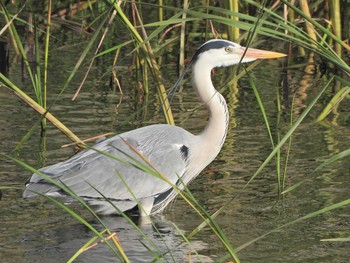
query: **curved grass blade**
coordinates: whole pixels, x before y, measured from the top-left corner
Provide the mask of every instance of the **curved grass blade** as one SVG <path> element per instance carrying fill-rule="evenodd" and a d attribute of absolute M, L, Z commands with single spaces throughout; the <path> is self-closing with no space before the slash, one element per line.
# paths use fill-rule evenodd
<path fill-rule="evenodd" d="M 321 170 L 321 169 L 330 164 L 342 158 L 344 158 L 350 155 L 350 149 L 346 150 L 345 150 L 333 156 L 322 163 L 321 165 L 316 168 L 314 172 Z"/>
<path fill-rule="evenodd" d="M 324 120 L 330 113 L 333 109 L 337 107 L 342 100 L 350 93 L 350 87 L 347 86 L 339 90 L 333 97 L 320 114 L 317 118 L 316 121 L 317 122 Z"/>
<path fill-rule="evenodd" d="M 74 262 L 82 253 L 98 239 L 98 236 L 94 236 L 79 249 L 67 262 L 68 263 Z M 100 231 L 100 234 L 102 237 L 105 232 L 105 230 L 104 229 L 101 233 Z"/>

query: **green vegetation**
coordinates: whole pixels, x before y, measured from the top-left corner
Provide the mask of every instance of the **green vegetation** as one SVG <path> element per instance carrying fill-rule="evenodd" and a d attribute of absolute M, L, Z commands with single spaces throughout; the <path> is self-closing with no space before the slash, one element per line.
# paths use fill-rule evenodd
<path fill-rule="evenodd" d="M 95 60 L 102 56 L 115 57 L 109 73 L 116 91 L 123 93 L 118 81 L 118 72 L 115 68 L 122 53 L 131 51 L 134 59 L 131 63 L 137 70 L 136 79 L 143 93 L 151 95 L 152 99 L 149 104 L 155 103 L 161 108 L 166 123 L 174 124 L 174 119 L 168 99 L 162 69 L 162 54 L 168 49 L 178 49 L 180 73 L 185 68 L 186 43 L 194 43 L 196 39 L 224 38 L 239 42 L 246 46 L 254 46 L 266 38 L 274 39 L 275 49 L 285 50 L 290 59 L 286 61 L 285 68 L 302 67 L 307 74 L 316 74 L 321 64 L 328 79 L 298 117 L 291 113 L 290 126 L 287 132 L 277 131 L 275 135 L 272 130 L 255 82 L 249 73 L 259 62 L 254 63 L 246 68 L 239 66 L 234 74 L 233 83 L 243 76 L 247 77 L 255 95 L 267 128 L 268 138 L 271 142 L 271 152 L 240 192 L 214 213 L 210 214 L 193 196 L 186 186 L 183 191 L 172 185 L 203 222 L 189 234 L 180 233 L 184 243 L 191 243 L 191 239 L 204 228 L 210 229 L 225 249 L 217 262 L 235 261 L 240 262 L 238 252 L 260 239 L 278 230 L 350 204 L 350 199 L 329 205 L 272 230 L 237 248 L 233 247 L 226 235 L 216 220 L 220 213 L 236 199 L 263 170 L 267 165 L 273 162 L 276 166 L 276 179 L 278 183 L 278 194 L 280 198 L 301 185 L 304 181 L 291 185 L 286 184 L 287 171 L 294 132 L 328 90 L 328 104 L 315 121 L 324 122 L 331 118 L 337 118 L 337 108 L 342 101 L 350 99 L 350 70 L 348 58 L 349 46 L 349 30 L 344 28 L 349 15 L 349 1 L 330 1 L 329 12 L 325 12 L 324 7 L 329 1 L 299 1 L 295 6 L 289 0 L 277 1 L 275 5 L 268 6 L 266 1 L 219 1 L 222 6 L 212 6 L 210 1 L 183 1 L 183 6 L 170 6 L 175 1 L 158 1 L 158 4 L 130 1 L 49 1 L 27 1 L 15 4 L 0 2 L 0 40 L 5 39 L 11 43 L 13 52 L 19 53 L 24 65 L 23 74 L 27 75 L 31 85 L 32 91 L 18 87 L 13 80 L 7 77 L 6 72 L 0 73 L 0 89 L 8 89 L 39 114 L 39 120 L 17 145 L 19 150 L 37 128 L 45 131 L 48 120 L 67 136 L 76 145 L 81 148 L 89 147 L 49 110 L 70 86 L 72 80 L 83 65 L 88 65 L 83 79 L 73 98 L 78 98 Z M 62 87 L 60 95 L 50 94 L 49 88 L 52 81 L 48 77 L 51 41 L 57 30 L 65 24 L 81 33 L 87 40 L 87 45 L 79 57 Z M 55 182 L 45 175 L 39 174 L 46 179 L 59 186 L 80 202 L 103 227 L 103 231 L 96 230 L 88 221 L 61 202 L 50 197 L 44 196 L 91 230 L 96 235 L 71 258 L 72 262 L 93 245 L 101 243 L 106 244 L 115 254 L 117 259 L 122 262 L 130 262 L 115 235 L 82 199 L 64 185 Z M 162 261 L 164 254 L 171 254 L 172 247 L 167 251 L 159 251 L 136 224 L 127 215 L 123 214 L 147 241 L 150 254 L 154 255 L 154 261 Z M 315 171 L 319 171 L 327 165 L 350 155 L 350 150 L 346 150 L 324 161 Z M 156 171 L 151 164 L 137 162 L 138 168 L 147 171 L 150 175 L 166 180 L 160 171 Z M 38 171 L 7 153 L 1 156 L 12 160 L 32 172 L 38 173 Z M 112 36 L 118 32 L 129 32 L 116 44 L 110 45 Z M 282 111 L 280 90 L 276 89 L 278 113 Z M 157 16 L 151 20 L 146 14 L 157 7 Z M 301 57 L 305 63 L 297 65 L 293 64 L 292 57 Z M 327 240 L 342 242 L 350 240 L 342 238 Z M 22 27 L 26 27 L 26 34 L 21 31 Z M 51 96 L 52 104 L 46 103 Z M 136 160 L 127 160 L 127 161 L 135 164 Z M 150 82 L 154 85 L 155 89 L 150 88 Z M 293 103 L 291 111 L 297 106 Z M 9 189 L 3 185 L 2 189 Z"/>

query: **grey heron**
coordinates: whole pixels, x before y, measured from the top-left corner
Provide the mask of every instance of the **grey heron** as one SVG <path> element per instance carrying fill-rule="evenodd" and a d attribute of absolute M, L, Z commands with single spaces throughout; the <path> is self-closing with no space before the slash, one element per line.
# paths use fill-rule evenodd
<path fill-rule="evenodd" d="M 228 130 L 229 116 L 226 102 L 222 95 L 214 88 L 211 78 L 211 70 L 216 67 L 225 67 L 241 63 L 251 62 L 257 59 L 278 58 L 286 55 L 280 53 L 249 48 L 245 48 L 233 42 L 225 40 L 209 40 L 201 46 L 194 55 L 184 73 L 174 85 L 179 84 L 188 68 L 192 67 L 192 77 L 193 85 L 200 99 L 209 112 L 209 118 L 205 128 L 200 134 L 195 135 L 180 127 L 163 124 L 150 125 L 123 133 L 96 143 L 91 149 L 83 150 L 65 161 L 42 168 L 38 171 L 48 176 L 53 180 L 64 184 L 94 207 L 97 213 L 108 215 L 131 210 L 138 207 L 141 216 L 159 213 L 176 197 L 177 193 L 167 182 L 129 164 L 118 161 L 111 157 L 100 153 L 102 152 L 112 155 L 119 159 L 142 160 L 134 149 L 140 153 L 158 170 L 162 172 L 170 183 L 177 186 L 181 189 L 197 176 L 218 154 L 225 140 Z M 53 196 L 68 195 L 61 188 L 51 183 L 38 174 L 33 174 L 27 183 L 23 194 L 25 198 L 35 196 L 39 193 Z M 109 203 L 104 199 L 108 197 Z"/>

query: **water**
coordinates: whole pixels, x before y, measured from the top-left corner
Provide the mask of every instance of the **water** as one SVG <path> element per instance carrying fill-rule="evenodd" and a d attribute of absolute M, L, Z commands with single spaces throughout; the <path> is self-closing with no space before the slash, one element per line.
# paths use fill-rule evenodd
<path fill-rule="evenodd" d="M 285 224 L 322 208 L 349 198 L 349 158 L 337 162 L 317 173 L 312 173 L 322 160 L 350 147 L 350 131 L 348 122 L 339 119 L 328 125 L 315 124 L 314 120 L 323 105 L 318 105 L 293 135 L 291 153 L 288 164 L 286 187 L 305 180 L 303 184 L 280 200 L 277 195 L 276 166 L 273 161 L 262 171 L 242 193 L 243 188 L 272 150 L 263 120 L 252 90 L 245 79 L 241 79 L 237 87 L 232 87 L 224 92 L 230 108 L 231 122 L 227 139 L 219 156 L 190 186 L 192 193 L 209 212 L 214 212 L 227 202 L 235 198 L 216 219 L 235 248 Z M 91 231 L 53 204 L 43 199 L 22 200 L 21 193 L 25 181 L 32 174 L 5 157 L 1 157 L 0 186 L 9 186 L 14 188 L 3 190 L 3 197 L 0 203 L 0 262 L 65 262 L 83 245 L 94 236 Z M 71 99 L 83 76 L 84 70 L 78 73 L 65 92 L 52 107 L 51 111 L 81 138 L 86 138 L 107 132 L 121 132 L 154 123 L 164 123 L 163 117 L 156 109 L 157 104 L 151 96 L 147 98 L 134 92 L 137 85 L 132 76 L 130 81 L 127 67 L 132 59 L 129 55 L 121 58 L 119 70 L 124 97 L 108 89 L 110 58 L 105 57 L 98 59 L 77 100 L 73 103 Z M 321 239 L 349 236 L 349 207 L 344 207 L 281 229 L 244 248 L 237 255 L 244 262 L 348 262 L 349 242 L 322 242 Z M 0 95 L 0 152 L 16 157 L 37 168 L 63 160 L 73 154 L 72 149 L 60 147 L 70 141 L 49 123 L 44 147 L 40 140 L 39 127 L 19 151 L 14 151 L 16 145 L 38 120 L 38 115 L 7 90 L 2 89 Z M 156 232 L 149 224 L 140 227 L 155 246 L 152 250 L 161 253 L 170 248 L 173 252 L 165 257 L 166 261 L 184 262 L 199 261 L 193 250 L 197 251 L 201 260 L 207 262 L 223 256 L 225 252 L 218 240 L 209 229 L 205 229 L 195 236 L 190 246 L 180 245 L 182 237 L 173 224 L 185 233 L 189 233 L 202 222 L 184 201 L 178 198 L 163 215 L 154 219 L 161 233 Z M 263 62 L 252 73 L 264 103 L 275 140 L 279 131 L 282 136 L 289 128 L 291 97 L 297 92 L 293 114 L 294 121 L 327 80 L 306 76 L 301 71 L 288 71 L 290 94 L 279 119 L 276 107 L 276 90 L 282 77 L 280 60 Z M 75 44 L 76 40 L 72 35 L 64 46 L 53 50 L 50 55 L 49 104 L 56 98 L 81 51 Z M 118 236 L 131 262 L 148 262 L 153 258 L 143 244 L 150 244 L 125 219 L 118 217 L 103 217 L 104 221 Z M 204 108 L 197 108 L 197 100 L 188 82 L 183 92 L 176 95 L 173 105 L 176 123 L 197 134 L 204 126 L 208 117 Z M 115 262 L 116 258 L 107 246 L 101 244 L 78 257 L 77 262 Z M 9 77 L 30 93 L 28 81 L 21 79 L 20 62 L 11 58 Z M 175 73 L 176 65 L 169 55 L 165 55 L 170 62 L 162 68 L 168 86 L 175 82 Z M 228 69 L 216 70 L 215 81 L 218 86 L 224 83 L 230 73 Z M 98 229 L 102 229 L 78 204 L 70 205 Z M 349 111 L 345 101 L 340 109 L 343 117 Z M 283 160 L 287 149 L 285 145 L 282 154 Z"/>

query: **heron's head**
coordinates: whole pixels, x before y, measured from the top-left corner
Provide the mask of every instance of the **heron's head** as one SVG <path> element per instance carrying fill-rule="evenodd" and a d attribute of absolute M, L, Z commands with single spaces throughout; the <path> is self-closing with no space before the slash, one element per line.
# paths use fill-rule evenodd
<path fill-rule="evenodd" d="M 234 65 L 240 63 L 238 62 L 244 63 L 253 61 L 259 59 L 277 58 L 286 56 L 285 54 L 274 52 L 256 49 L 243 47 L 233 42 L 225 40 L 220 40 L 214 39 L 208 41 L 201 46 L 197 51 L 193 57 L 192 60 L 193 63 L 199 62 L 205 64 L 211 68 Z"/>

